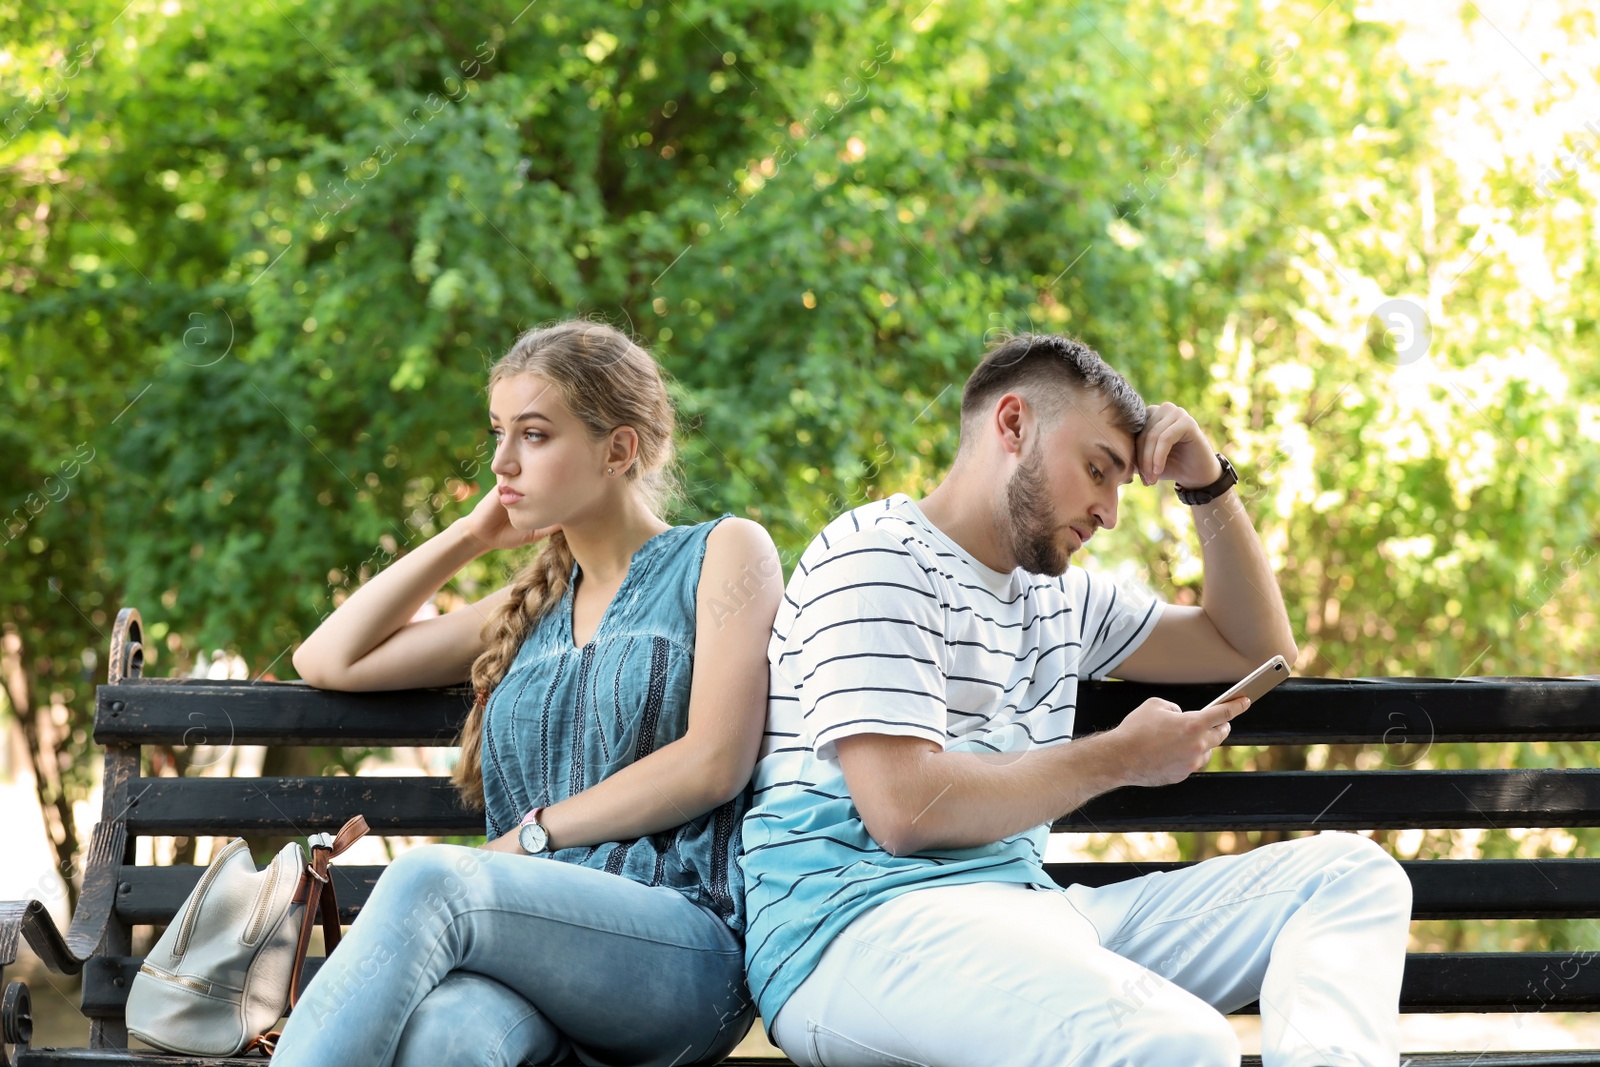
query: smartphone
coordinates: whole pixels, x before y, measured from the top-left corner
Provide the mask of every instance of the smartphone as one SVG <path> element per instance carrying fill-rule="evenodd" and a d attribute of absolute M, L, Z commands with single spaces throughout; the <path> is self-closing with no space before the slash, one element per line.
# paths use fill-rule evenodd
<path fill-rule="evenodd" d="M 1252 705 L 1273 688 L 1288 677 L 1290 673 L 1289 666 L 1284 658 L 1280 655 L 1273 657 L 1254 670 L 1246 677 L 1229 688 L 1209 703 L 1205 708 L 1209 708 L 1242 695 L 1249 697 Z"/>

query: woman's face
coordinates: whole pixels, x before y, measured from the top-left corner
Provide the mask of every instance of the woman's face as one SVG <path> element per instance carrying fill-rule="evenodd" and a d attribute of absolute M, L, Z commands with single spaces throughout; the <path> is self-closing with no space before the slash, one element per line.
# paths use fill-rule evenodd
<path fill-rule="evenodd" d="M 604 488 L 605 441 L 593 442 L 583 425 L 568 411 L 559 390 L 538 374 L 527 373 L 504 378 L 494 385 L 490 399 L 491 436 L 495 439 L 494 458 L 489 468 L 495 473 L 501 500 L 515 529 L 536 529 L 557 523 L 571 522 L 596 503 Z"/>

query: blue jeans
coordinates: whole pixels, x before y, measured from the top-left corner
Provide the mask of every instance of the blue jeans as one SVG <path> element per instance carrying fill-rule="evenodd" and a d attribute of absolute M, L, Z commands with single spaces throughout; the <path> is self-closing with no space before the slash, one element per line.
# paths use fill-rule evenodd
<path fill-rule="evenodd" d="M 390 864 L 340 946 L 311 982 L 290 1017 L 272 1061 L 278 1066 L 417 1067 L 578 1063 L 648 1067 L 718 1062 L 738 1045 L 754 1021 L 755 1007 L 745 987 L 741 939 L 721 920 L 677 891 L 554 860 L 448 845 L 427 845 L 407 852 Z"/>

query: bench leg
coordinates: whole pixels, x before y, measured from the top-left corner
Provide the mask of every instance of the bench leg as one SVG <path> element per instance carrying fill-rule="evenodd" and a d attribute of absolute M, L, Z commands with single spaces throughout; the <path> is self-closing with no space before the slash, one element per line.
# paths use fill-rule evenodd
<path fill-rule="evenodd" d="M 130 1043 L 125 1018 L 120 1015 L 112 1018 L 91 1018 L 88 1044 L 91 1049 L 126 1049 Z M 131 929 L 118 922 L 113 921 L 107 926 L 103 948 L 105 954 L 122 956 L 131 954 Z"/>
<path fill-rule="evenodd" d="M 9 1067 L 10 1063 L 7 1046 L 12 1046 L 19 1057 L 27 1052 L 32 1038 L 31 998 L 26 983 L 14 980 L 5 986 L 3 995 L 0 999 L 0 1067 Z"/>
<path fill-rule="evenodd" d="M 92 1020 L 90 1030 L 89 1047 L 95 1049 L 127 1049 L 129 1041 L 129 1035 L 125 1022 L 118 1020 Z"/>

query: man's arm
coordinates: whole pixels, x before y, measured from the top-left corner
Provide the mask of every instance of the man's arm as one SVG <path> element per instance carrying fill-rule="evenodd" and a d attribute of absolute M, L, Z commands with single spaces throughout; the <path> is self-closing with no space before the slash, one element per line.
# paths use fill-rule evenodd
<path fill-rule="evenodd" d="M 1202 606 L 1167 606 L 1147 639 L 1110 672 L 1119 678 L 1144 682 L 1232 682 L 1274 655 L 1283 655 L 1293 666 L 1299 654 L 1279 587 L 1259 537 L 1236 491 L 1231 488 L 1211 503 L 1191 508 L 1201 544 L 1205 578 Z M 1151 406 L 1149 424 L 1136 442 L 1136 466 L 1147 485 L 1167 480 L 1189 487 L 1207 486 L 1222 474 L 1210 442 L 1187 412 L 1171 404 Z"/>
<path fill-rule="evenodd" d="M 1229 720 L 1249 705 L 1243 697 L 1203 711 L 1185 712 L 1157 697 L 1142 703 L 1115 729 L 1070 742 L 1006 754 L 947 752 L 927 739 L 879 734 L 856 734 L 838 739 L 834 746 L 852 799 L 870 836 L 892 855 L 985 845 L 1055 820 L 1101 794 L 1125 785 L 1165 785 L 1181 780 L 1202 767 L 1229 732 Z"/>

